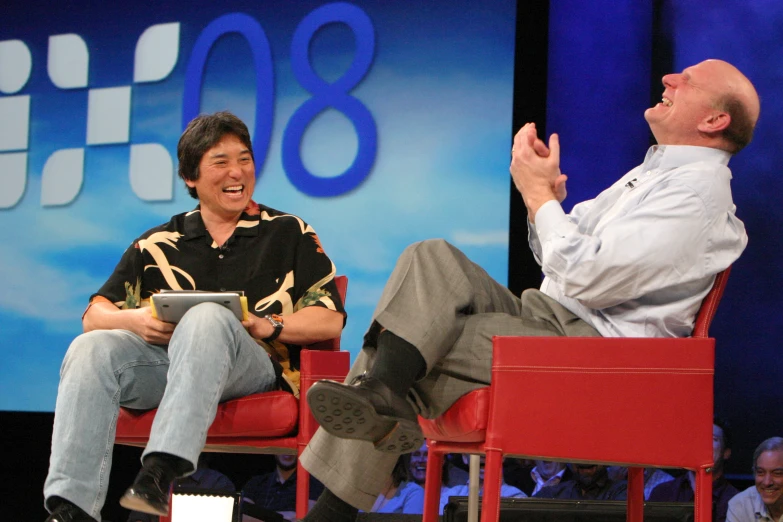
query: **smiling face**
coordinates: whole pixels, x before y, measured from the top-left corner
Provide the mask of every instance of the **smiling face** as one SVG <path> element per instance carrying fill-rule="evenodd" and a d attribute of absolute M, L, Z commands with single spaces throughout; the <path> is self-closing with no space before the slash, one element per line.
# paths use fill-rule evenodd
<path fill-rule="evenodd" d="M 411 476 L 416 483 L 420 484 L 424 483 L 426 476 L 426 469 L 428 458 L 428 448 L 426 442 L 418 449 L 410 454 L 410 464 L 409 471 Z"/>
<path fill-rule="evenodd" d="M 198 179 L 186 181 L 187 186 L 196 189 L 201 206 L 201 211 L 205 219 L 216 219 L 229 221 L 238 219 L 252 197 L 255 183 L 255 168 L 251 152 L 234 134 L 226 134 L 218 143 L 204 153 L 198 167 Z"/>
<path fill-rule="evenodd" d="M 699 145 L 700 131 L 706 130 L 705 123 L 719 112 L 715 107 L 722 94 L 727 91 L 724 76 L 727 72 L 725 66 L 732 67 L 724 62 L 709 60 L 687 68 L 680 73 L 669 74 L 663 77 L 664 90 L 661 102 L 645 111 L 645 117 L 658 143 L 673 145 Z"/>
<path fill-rule="evenodd" d="M 757 459 L 754 470 L 756 488 L 760 495 L 762 500 L 770 512 L 779 513 L 783 510 L 783 450 L 763 451 Z"/>
<path fill-rule="evenodd" d="M 664 145 L 696 145 L 722 149 L 732 152 L 740 149 L 749 142 L 760 111 L 758 95 L 750 81 L 734 66 L 722 60 L 707 60 L 676 73 L 664 76 L 662 80 L 664 88 L 661 102 L 645 111 L 645 117 L 658 143 Z"/>

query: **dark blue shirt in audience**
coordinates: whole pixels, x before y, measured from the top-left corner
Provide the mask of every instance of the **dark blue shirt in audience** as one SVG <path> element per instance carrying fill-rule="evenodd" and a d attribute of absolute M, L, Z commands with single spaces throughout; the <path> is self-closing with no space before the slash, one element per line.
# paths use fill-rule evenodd
<path fill-rule="evenodd" d="M 659 485 L 653 490 L 648 501 L 655 502 L 694 502 L 694 492 L 689 479 L 689 475 L 687 473 L 670 481 Z M 725 522 L 727 517 L 728 503 L 731 498 L 738 493 L 737 489 L 725 479 L 722 475 L 720 478 L 713 482 L 713 515 L 712 520 L 716 522 Z"/>
<path fill-rule="evenodd" d="M 534 498 L 565 499 L 583 500 L 587 499 L 598 500 L 625 500 L 627 493 L 627 482 L 623 481 L 613 482 L 607 479 L 592 485 L 588 490 L 583 493 L 580 487 L 575 480 L 566 481 L 556 485 L 542 488 L 539 492 L 534 495 Z"/>
<path fill-rule="evenodd" d="M 296 477 L 298 473 L 294 472 L 283 484 L 279 480 L 279 473 L 275 470 L 269 473 L 252 477 L 245 485 L 242 491 L 242 496 L 249 499 L 259 507 L 278 512 L 295 511 L 296 495 Z M 311 476 L 309 498 L 315 501 L 323 491 L 323 485 Z"/>

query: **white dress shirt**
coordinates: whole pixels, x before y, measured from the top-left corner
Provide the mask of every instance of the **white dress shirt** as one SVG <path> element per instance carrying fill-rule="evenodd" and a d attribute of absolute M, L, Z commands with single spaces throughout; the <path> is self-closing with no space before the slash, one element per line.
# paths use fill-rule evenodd
<path fill-rule="evenodd" d="M 712 148 L 668 145 L 651 147 L 642 163 L 594 199 L 580 203 L 567 216 L 557 201 L 546 202 L 535 215 L 535 227 L 529 225 L 530 246 L 545 275 L 541 290 L 593 326 L 605 337 L 685 337 L 691 334 L 700 304 L 712 286 L 716 274 L 731 265 L 746 247 L 747 237 L 743 223 L 736 216 L 730 188 L 729 153 Z"/>
<path fill-rule="evenodd" d="M 726 522 L 779 522 L 783 522 L 783 515 L 776 521 L 771 516 L 766 506 L 762 500 L 755 485 L 754 485 L 739 493 L 729 500 L 727 516 Z"/>

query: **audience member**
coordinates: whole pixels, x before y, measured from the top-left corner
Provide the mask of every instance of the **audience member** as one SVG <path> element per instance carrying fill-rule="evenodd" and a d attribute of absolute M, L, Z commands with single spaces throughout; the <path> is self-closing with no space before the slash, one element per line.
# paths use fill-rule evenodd
<path fill-rule="evenodd" d="M 425 440 L 419 448 L 410 454 L 409 467 L 409 474 L 412 480 L 417 484 L 423 486 L 426 479 L 426 470 L 428 462 L 428 446 Z"/>
<path fill-rule="evenodd" d="M 268 473 L 251 477 L 246 483 L 242 489 L 243 502 L 248 501 L 259 507 L 280 513 L 284 517 L 291 520 L 295 518 L 296 498 L 297 455 L 274 455 L 276 465 L 275 470 Z M 311 476 L 309 489 L 310 505 L 314 503 L 323 490 L 323 485 Z"/>
<path fill-rule="evenodd" d="M 305 521 L 352 522 L 359 508 L 371 508 L 399 454 L 416 450 L 424 439 L 416 416 L 438 417 L 464 394 L 490 383 L 493 335 L 544 336 L 677 337 L 691 334 L 698 308 L 719 273 L 737 260 L 748 241 L 744 226 L 734 213 L 728 164 L 732 155 L 749 143 L 761 105 L 752 83 L 732 65 L 719 60 L 708 60 L 664 77 L 662 101 L 645 111 L 645 118 L 659 145 L 650 148 L 641 165 L 628 172 L 595 199 L 577 205 L 566 215 L 561 205 L 566 196 L 566 177 L 560 170 L 560 140 L 554 133 L 546 146 L 531 123 L 524 126 L 514 137 L 510 173 L 527 209 L 530 248 L 546 274 L 540 290 L 528 289 L 519 298 L 445 240 L 428 240 L 409 246 L 401 255 L 383 291 L 359 353 L 344 384 L 326 380 L 315 383 L 306 396 L 320 427 L 302 455 L 302 464 L 328 486 Z M 343 429 L 348 418 L 362 421 Z"/>
<path fill-rule="evenodd" d="M 313 228 L 298 218 L 252 201 L 256 176 L 251 139 L 246 125 L 231 113 L 199 116 L 189 123 L 178 143 L 179 172 L 198 207 L 148 231 L 131 243 L 106 283 L 92 296 L 82 319 L 84 332 L 71 343 L 62 365 L 56 405 L 49 472 L 44 485 L 45 506 L 51 513 L 46 522 L 91 522 L 99 518 L 106 495 L 119 406 L 143 410 L 159 408 L 142 458 L 142 469 L 119 502 L 126 508 L 162 516 L 168 513 L 169 486 L 174 479 L 193 473 L 219 402 L 263 391 L 298 385 L 299 373 L 295 365 L 300 345 L 337 337 L 343 327 L 345 316 L 334 279 L 335 265 L 327 257 Z M 177 325 L 159 320 L 149 307 L 151 295 L 165 289 L 179 290 L 244 291 L 250 314 L 242 321 L 226 308 L 211 302 L 191 307 Z"/>
<path fill-rule="evenodd" d="M 762 442 L 755 450 L 753 456 L 753 472 L 755 479 L 755 485 L 737 494 L 730 500 L 728 505 L 727 522 L 783 522 L 783 437 L 772 437 Z"/>
<path fill-rule="evenodd" d="M 653 490 L 660 485 L 671 481 L 675 478 L 670 474 L 658 468 L 645 468 L 643 473 L 644 481 L 644 499 L 648 500 Z M 616 482 L 618 481 L 627 480 L 628 468 L 623 466 L 607 466 L 608 475 L 611 480 Z"/>
<path fill-rule="evenodd" d="M 627 481 L 612 481 L 608 475 L 606 466 L 593 464 L 568 464 L 574 476 L 572 480 L 561 482 L 556 485 L 544 487 L 533 496 L 537 498 L 568 499 L 583 500 L 587 499 L 598 500 L 625 500 L 627 492 Z"/>
<path fill-rule="evenodd" d="M 532 490 L 528 495 L 533 496 L 545 487 L 555 486 L 561 483 L 572 479 L 573 475 L 570 469 L 565 463 L 552 461 L 534 460 L 535 465 L 530 472 L 534 485 Z"/>
<path fill-rule="evenodd" d="M 563 462 L 535 460 L 506 457 L 503 462 L 503 474 L 506 483 L 518 488 L 530 496 L 536 493 L 545 486 L 554 485 L 572 478 L 571 469 Z"/>
<path fill-rule="evenodd" d="M 727 481 L 724 472 L 725 461 L 729 459 L 731 454 L 731 435 L 727 423 L 715 416 L 713 428 L 713 450 L 712 487 L 713 504 L 712 509 L 712 519 L 716 522 L 725 522 L 727 517 L 728 505 L 730 499 L 738 493 L 737 489 Z M 653 502 L 694 502 L 695 474 L 691 470 L 669 482 L 663 483 L 655 488 L 648 499 Z"/>
<path fill-rule="evenodd" d="M 461 455 L 453 454 L 447 454 L 443 461 L 442 474 L 442 485 L 450 487 L 466 483 L 468 479 L 468 473 L 462 466 Z M 425 440 L 419 449 L 411 453 L 410 466 L 409 472 L 412 480 L 423 487 L 426 478 L 426 469 L 428 462 L 428 448 L 427 443 Z M 459 459 L 459 466 L 454 463 L 455 459 Z"/>
<path fill-rule="evenodd" d="M 455 496 L 469 496 L 470 481 L 468 479 L 467 483 L 450 487 L 442 487 L 441 494 L 439 512 L 442 515 L 445 506 L 448 502 L 450 497 Z M 500 496 L 514 498 L 527 498 L 526 494 L 517 488 L 509 485 L 502 481 L 501 484 Z M 484 479 L 484 472 L 485 456 L 481 455 L 480 462 L 479 478 L 480 482 L 479 487 L 479 496 L 483 495 Z M 467 465 L 469 461 L 469 455 L 463 454 L 462 456 L 463 462 Z"/>
<path fill-rule="evenodd" d="M 370 512 L 379 513 L 414 514 L 423 514 L 424 492 L 422 487 L 411 479 L 409 472 L 411 458 L 407 453 L 399 457 L 385 488 L 378 497 Z"/>

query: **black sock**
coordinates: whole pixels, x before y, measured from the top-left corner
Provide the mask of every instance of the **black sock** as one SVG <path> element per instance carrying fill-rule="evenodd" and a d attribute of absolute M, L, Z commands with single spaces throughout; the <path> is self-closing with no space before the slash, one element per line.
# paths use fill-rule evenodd
<path fill-rule="evenodd" d="M 358 509 L 352 506 L 335 495 L 329 489 L 325 489 L 319 497 L 315 504 L 301 522 L 355 522 L 358 513 Z"/>
<path fill-rule="evenodd" d="M 417 348 L 388 330 L 385 330 L 378 335 L 376 357 L 371 368 L 367 372 L 369 376 L 376 378 L 385 384 L 399 396 L 405 397 L 415 381 L 423 376 L 426 369 L 426 363 Z"/>
<path fill-rule="evenodd" d="M 48 505 L 52 513 L 53 513 L 59 509 L 68 510 L 72 513 L 87 516 L 89 515 L 86 512 L 67 499 L 57 496 L 52 496 L 48 501 Z"/>
<path fill-rule="evenodd" d="M 147 455 L 144 459 L 142 464 L 145 467 L 157 466 L 162 467 L 175 478 L 182 477 L 193 469 L 192 464 L 187 460 L 174 455 L 162 452 L 154 452 Z"/>

